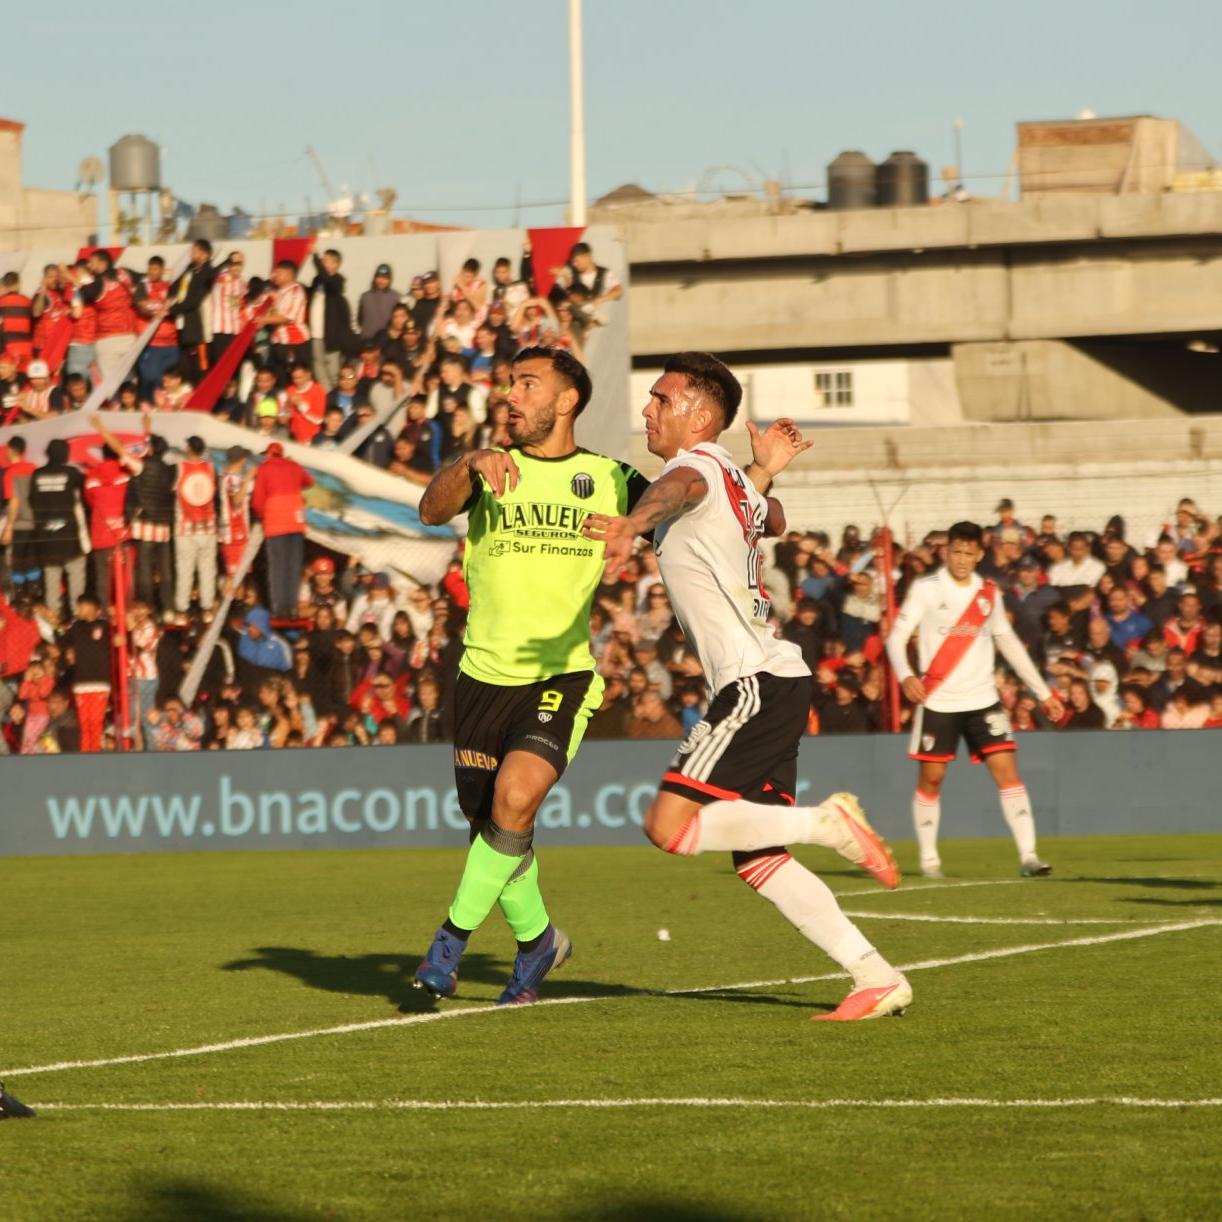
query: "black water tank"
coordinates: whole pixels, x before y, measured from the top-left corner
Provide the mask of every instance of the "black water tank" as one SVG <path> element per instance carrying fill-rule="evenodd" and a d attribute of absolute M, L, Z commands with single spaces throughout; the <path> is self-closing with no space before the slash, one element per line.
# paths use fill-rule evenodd
<path fill-rule="evenodd" d="M 876 184 L 876 202 L 879 207 L 902 207 L 924 205 L 928 202 L 929 167 L 926 163 L 910 151 L 895 151 L 877 167 Z"/>
<path fill-rule="evenodd" d="M 857 209 L 873 207 L 875 203 L 876 185 L 876 167 L 872 160 L 861 151 L 843 151 L 828 166 L 828 207 L 832 209 Z"/>

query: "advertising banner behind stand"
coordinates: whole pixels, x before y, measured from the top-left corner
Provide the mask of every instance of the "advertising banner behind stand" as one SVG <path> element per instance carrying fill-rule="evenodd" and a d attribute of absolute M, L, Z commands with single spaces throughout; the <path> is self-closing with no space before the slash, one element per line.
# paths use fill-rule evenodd
<path fill-rule="evenodd" d="M 466 826 L 453 789 L 450 747 L 387 746 L 362 748 L 201 753 L 8 757 L 3 761 L 5 800 L 0 816 L 0 857 L 171 851 L 456 846 L 467 844 Z M 1222 831 L 1216 792 L 1215 738 L 1210 732 L 1154 731 L 1139 733 L 1031 734 L 1022 741 L 1020 760 L 1042 836 L 1207 831 Z M 675 743 L 588 742 L 539 812 L 537 845 L 644 844 L 640 824 Z M 803 747 L 797 801 L 815 802 L 842 788 L 858 793 L 877 828 L 890 839 L 911 839 L 910 803 L 914 776 L 901 736 L 876 735 L 806 740 Z M 943 795 L 943 833 L 947 838 L 1007 836 L 988 772 L 962 763 L 953 770 Z"/>

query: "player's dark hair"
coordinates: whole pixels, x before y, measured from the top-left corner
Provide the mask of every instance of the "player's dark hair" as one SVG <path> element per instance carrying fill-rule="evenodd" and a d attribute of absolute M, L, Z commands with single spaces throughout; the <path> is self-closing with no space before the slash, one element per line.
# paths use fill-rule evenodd
<path fill-rule="evenodd" d="M 723 415 L 723 427 L 729 427 L 735 418 L 742 398 L 742 386 L 725 364 L 711 354 L 702 352 L 683 352 L 671 356 L 664 365 L 664 373 L 678 373 L 686 376 L 693 389 L 713 400 Z"/>
<path fill-rule="evenodd" d="M 211 257 L 213 251 L 213 247 L 211 241 L 205 238 L 197 238 L 193 243 L 193 247 Z"/>
<path fill-rule="evenodd" d="M 16 272 L 10 271 L 3 276 L 3 286 L 6 288 L 13 288 L 19 286 L 20 282 L 20 278 Z"/>
<path fill-rule="evenodd" d="M 154 264 L 163 268 L 165 265 L 165 260 L 161 256 L 155 255 L 148 258 L 148 263 L 150 266 Z"/>
<path fill-rule="evenodd" d="M 550 362 L 554 371 L 566 379 L 577 392 L 579 399 L 573 416 L 579 416 L 592 398 L 592 381 L 586 368 L 572 353 L 565 349 L 540 345 L 522 348 L 513 359 L 514 365 L 530 360 L 546 360 Z"/>
<path fill-rule="evenodd" d="M 291 259 L 282 259 L 275 264 L 275 268 L 290 271 L 296 276 L 299 271 L 299 265 Z"/>
<path fill-rule="evenodd" d="M 966 542 L 983 547 L 983 530 L 978 524 L 968 521 L 962 521 L 952 524 L 947 533 L 947 547 L 957 541 Z"/>
<path fill-rule="evenodd" d="M 114 265 L 114 260 L 109 251 L 102 248 L 98 248 L 91 252 L 90 258 L 95 258 L 99 259 L 104 263 L 106 270 L 112 269 Z"/>
<path fill-rule="evenodd" d="M 466 259 L 462 265 L 462 271 L 473 273 L 479 273 L 481 265 L 479 261 L 473 257 Z"/>
<path fill-rule="evenodd" d="M 7 441 L 8 448 L 17 454 L 24 454 L 27 448 L 27 444 L 25 438 L 19 435 L 13 435 Z"/>

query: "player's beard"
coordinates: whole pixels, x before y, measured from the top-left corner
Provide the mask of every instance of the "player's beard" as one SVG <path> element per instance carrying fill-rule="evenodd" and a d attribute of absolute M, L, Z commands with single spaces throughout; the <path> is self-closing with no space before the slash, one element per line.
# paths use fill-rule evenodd
<path fill-rule="evenodd" d="M 540 409 L 532 422 L 524 418 L 516 426 L 510 422 L 508 429 L 511 440 L 517 445 L 522 446 L 537 445 L 545 441 L 553 432 L 557 418 L 554 404 Z"/>

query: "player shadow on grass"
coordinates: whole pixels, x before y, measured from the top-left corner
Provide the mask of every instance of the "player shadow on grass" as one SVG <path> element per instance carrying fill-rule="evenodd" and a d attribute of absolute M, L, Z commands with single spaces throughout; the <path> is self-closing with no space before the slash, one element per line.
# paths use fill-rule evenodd
<path fill-rule="evenodd" d="M 252 950 L 255 957 L 232 961 L 221 966 L 223 971 L 240 971 L 263 968 L 296 978 L 309 987 L 342 994 L 381 997 L 404 1014 L 434 1009 L 437 1000 L 426 990 L 414 988 L 414 973 L 421 956 L 403 954 L 321 955 L 311 949 L 286 947 L 259 947 Z M 511 964 L 495 956 L 469 951 L 463 956 L 460 977 L 461 982 L 504 986 L 510 977 Z M 558 978 L 548 995 L 558 997 L 610 997 L 647 995 L 648 991 L 609 983 Z"/>
<path fill-rule="evenodd" d="M 1142 886 L 1154 889 L 1201 890 L 1215 890 L 1222 887 L 1222 882 L 1193 878 L 1146 877 L 1124 876 L 1095 877 L 1085 876 L 1075 876 L 1064 881 L 1118 885 Z"/>
<path fill-rule="evenodd" d="M 302 1222 L 318 1214 L 292 1211 L 263 1205 L 230 1190 L 190 1180 L 176 1178 L 150 1182 L 141 1179 L 132 1189 L 143 1198 L 123 1217 L 130 1222 L 160 1222 L 171 1217 L 178 1222 Z"/>
<path fill-rule="evenodd" d="M 1222 907 L 1222 897 L 1176 899 L 1163 897 L 1131 897 L 1120 901 L 1125 903 L 1160 906 L 1169 906 L 1183 908 L 1210 907 Z"/>

